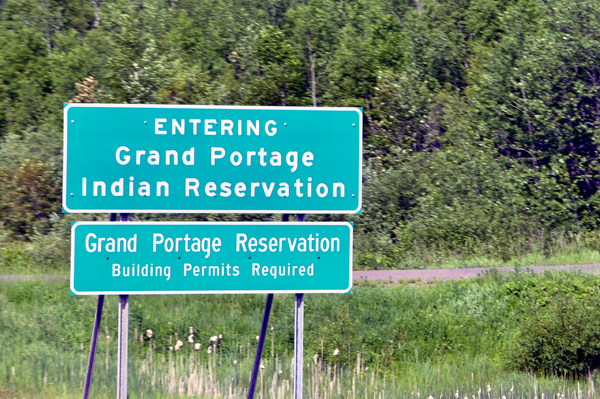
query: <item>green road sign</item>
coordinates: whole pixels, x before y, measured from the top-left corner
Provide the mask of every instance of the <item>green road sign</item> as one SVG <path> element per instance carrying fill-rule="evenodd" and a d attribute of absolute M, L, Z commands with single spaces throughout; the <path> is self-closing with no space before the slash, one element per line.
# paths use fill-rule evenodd
<path fill-rule="evenodd" d="M 96 104 L 66 104 L 64 112 L 64 151 L 63 206 L 65 212 L 83 213 L 94 212 L 209 213 L 356 213 L 361 210 L 362 124 L 362 111 L 356 108 L 247 107 Z"/>
<path fill-rule="evenodd" d="M 72 225 L 71 292 L 76 295 L 182 294 L 247 293 L 345 293 L 350 291 L 352 286 L 352 224 L 339 222 L 319 223 L 240 223 L 104 222 L 77 222 Z"/>

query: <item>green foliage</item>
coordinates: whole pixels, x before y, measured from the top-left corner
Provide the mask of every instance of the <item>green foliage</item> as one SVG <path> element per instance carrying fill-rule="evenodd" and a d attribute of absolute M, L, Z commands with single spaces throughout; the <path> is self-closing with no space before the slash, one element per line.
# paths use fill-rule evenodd
<path fill-rule="evenodd" d="M 58 174 L 56 169 L 52 170 L 52 165 L 26 159 L 17 169 L 13 176 L 2 175 L 6 190 L 3 204 L 6 208 L 5 217 L 5 222 L 11 231 L 19 237 L 28 237 L 37 229 L 43 232 L 48 232 L 48 219 L 52 214 L 60 211 L 62 205 L 59 201 L 60 183 L 56 178 Z"/>
<path fill-rule="evenodd" d="M 280 29 L 268 25 L 260 29 L 257 39 L 257 59 L 258 65 L 257 76 L 251 80 L 244 102 L 248 104 L 267 105 L 302 105 L 302 97 L 304 96 L 301 64 L 291 44 Z"/>
<path fill-rule="evenodd" d="M 546 278 L 540 280 L 528 279 L 521 282 L 516 280 L 505 286 L 506 292 L 518 302 L 524 301 L 528 306 L 521 310 L 520 323 L 514 338 L 509 345 L 506 355 L 508 364 L 521 370 L 539 372 L 565 374 L 579 374 L 583 375 L 600 366 L 600 343 L 598 307 L 600 303 L 600 294 L 597 283 L 581 275 L 572 278 L 561 276 L 552 279 Z"/>
<path fill-rule="evenodd" d="M 6 0 L 0 10 L 0 212 L 3 229 L 15 239 L 41 240 L 48 249 L 55 236 L 50 215 L 60 211 L 61 124 L 63 104 L 76 98 L 89 76 L 98 84 L 86 101 L 133 103 L 267 105 L 361 106 L 364 114 L 364 214 L 350 218 L 356 226 L 357 267 L 391 268 L 430 264 L 432 259 L 450 258 L 465 262 L 479 257 L 507 262 L 542 249 L 544 254 L 555 237 L 587 237 L 598 232 L 600 166 L 597 142 L 599 129 L 600 5 L 594 0 L 488 0 L 452 1 L 360 0 L 258 1 L 184 0 L 172 1 L 92 0 Z M 323 216 L 327 220 L 341 220 L 345 217 Z M 28 193 L 21 184 L 33 184 Z"/>

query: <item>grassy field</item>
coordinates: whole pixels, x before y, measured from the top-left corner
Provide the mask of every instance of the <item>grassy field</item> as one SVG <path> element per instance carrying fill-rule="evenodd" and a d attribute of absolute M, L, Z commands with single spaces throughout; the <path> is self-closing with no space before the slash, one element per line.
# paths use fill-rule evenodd
<path fill-rule="evenodd" d="M 512 267 L 574 265 L 600 263 L 600 237 L 593 233 L 568 235 L 560 233 L 544 237 L 533 237 L 509 244 L 504 243 L 495 245 L 475 240 L 467 243 L 461 248 L 452 248 L 445 242 L 439 241 L 436 247 L 423 247 L 416 245 L 410 252 L 402 253 L 398 260 L 394 260 L 384 257 L 378 258 L 366 249 L 362 253 L 358 242 L 359 251 L 355 250 L 355 269 L 435 269 L 489 267 Z"/>
<path fill-rule="evenodd" d="M 548 273 L 537 277 L 523 273 L 509 276 L 491 275 L 472 280 L 420 285 L 403 284 L 389 288 L 357 286 L 351 295 L 310 295 L 306 296 L 305 368 L 305 397 L 312 398 L 382 399 L 387 398 L 502 398 L 567 398 L 597 397 L 594 386 L 598 378 L 596 371 L 575 375 L 519 372 L 511 357 L 518 334 L 541 303 L 550 303 L 558 296 L 556 287 L 572 290 L 591 295 L 600 284 L 600 277 L 573 273 Z M 245 395 L 265 298 L 261 295 L 225 296 L 134 296 L 130 302 L 130 398 L 187 397 L 240 397 Z M 70 296 L 67 283 L 45 283 L 37 281 L 0 284 L 0 398 L 68 398 L 81 396 L 96 298 Z M 293 295 L 276 295 L 257 391 L 260 399 L 289 397 L 291 393 L 291 362 L 293 343 Z M 116 336 L 117 298 L 108 296 L 105 307 L 92 392 L 95 398 L 114 397 L 116 386 Z M 197 352 L 187 340 L 192 328 L 193 341 L 202 345 Z M 185 344 L 178 350 L 169 350 L 178 340 Z M 214 344 L 209 343 L 212 336 L 222 336 Z M 145 336 L 146 329 L 152 329 L 152 338 Z"/>

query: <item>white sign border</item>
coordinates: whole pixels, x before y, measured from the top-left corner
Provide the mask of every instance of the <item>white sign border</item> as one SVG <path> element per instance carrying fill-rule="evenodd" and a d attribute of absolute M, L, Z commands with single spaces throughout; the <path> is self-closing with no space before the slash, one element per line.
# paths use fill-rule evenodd
<path fill-rule="evenodd" d="M 166 295 L 231 294 L 292 294 L 303 293 L 307 294 L 312 293 L 349 293 L 352 291 L 353 275 L 353 225 L 349 222 L 168 222 L 162 221 L 160 222 L 74 222 L 71 228 L 70 289 L 73 295 L 81 296 L 94 295 Z M 220 225 L 237 226 L 235 225 L 244 226 L 254 225 L 267 226 L 330 226 L 335 225 L 348 227 L 350 231 L 349 254 L 349 284 L 346 289 L 338 290 L 263 290 L 195 291 L 92 291 L 80 292 L 74 289 L 75 249 L 75 231 L 78 226 L 83 226 L 86 225 L 108 225 L 112 226 L 119 225 L 133 226 L 138 225 L 174 225 L 189 226 L 193 225 L 214 226 Z"/>
<path fill-rule="evenodd" d="M 63 112 L 63 199 L 62 204 L 64 212 L 76 214 L 82 213 L 186 213 L 207 214 L 211 213 L 230 214 L 277 214 L 281 213 L 338 214 L 356 214 L 361 212 L 362 206 L 362 164 L 363 142 L 363 114 L 358 108 L 348 107 L 299 107 L 277 106 L 226 106 L 204 105 L 180 105 L 148 104 L 108 104 L 86 103 L 66 103 Z M 190 109 L 222 109 L 267 110 L 330 111 L 356 111 L 359 115 L 359 153 L 358 200 L 357 208 L 353 210 L 324 210 L 297 209 L 281 210 L 242 210 L 202 209 L 179 209 L 175 210 L 159 209 L 82 209 L 75 210 L 67 208 L 67 156 L 68 110 L 72 108 L 81 108 L 79 107 L 124 108 L 172 108 L 179 109 L 183 108 Z"/>

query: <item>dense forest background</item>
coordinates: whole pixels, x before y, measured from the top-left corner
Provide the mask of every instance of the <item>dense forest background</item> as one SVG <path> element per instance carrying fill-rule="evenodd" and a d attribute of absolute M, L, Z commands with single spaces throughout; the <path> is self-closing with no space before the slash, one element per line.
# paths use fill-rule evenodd
<path fill-rule="evenodd" d="M 107 217 L 103 215 L 63 215 L 61 210 L 62 136 L 62 109 L 65 102 L 339 106 L 360 106 L 364 112 L 364 214 L 353 216 L 324 216 L 329 220 L 354 220 L 356 268 L 411 267 L 424 259 L 434 263 L 445 257 L 494 257 L 504 260 L 541 248 L 554 248 L 558 243 L 598 237 L 600 209 L 598 140 L 600 131 L 600 3 L 596 0 L 161 0 L 0 0 L 0 256 L 4 266 L 32 263 L 67 268 L 70 221 Z M 179 215 L 170 218 L 217 219 L 218 215 Z M 249 215 L 237 218 L 269 220 L 278 217 Z M 139 215 L 142 219 L 167 216 Z"/>

